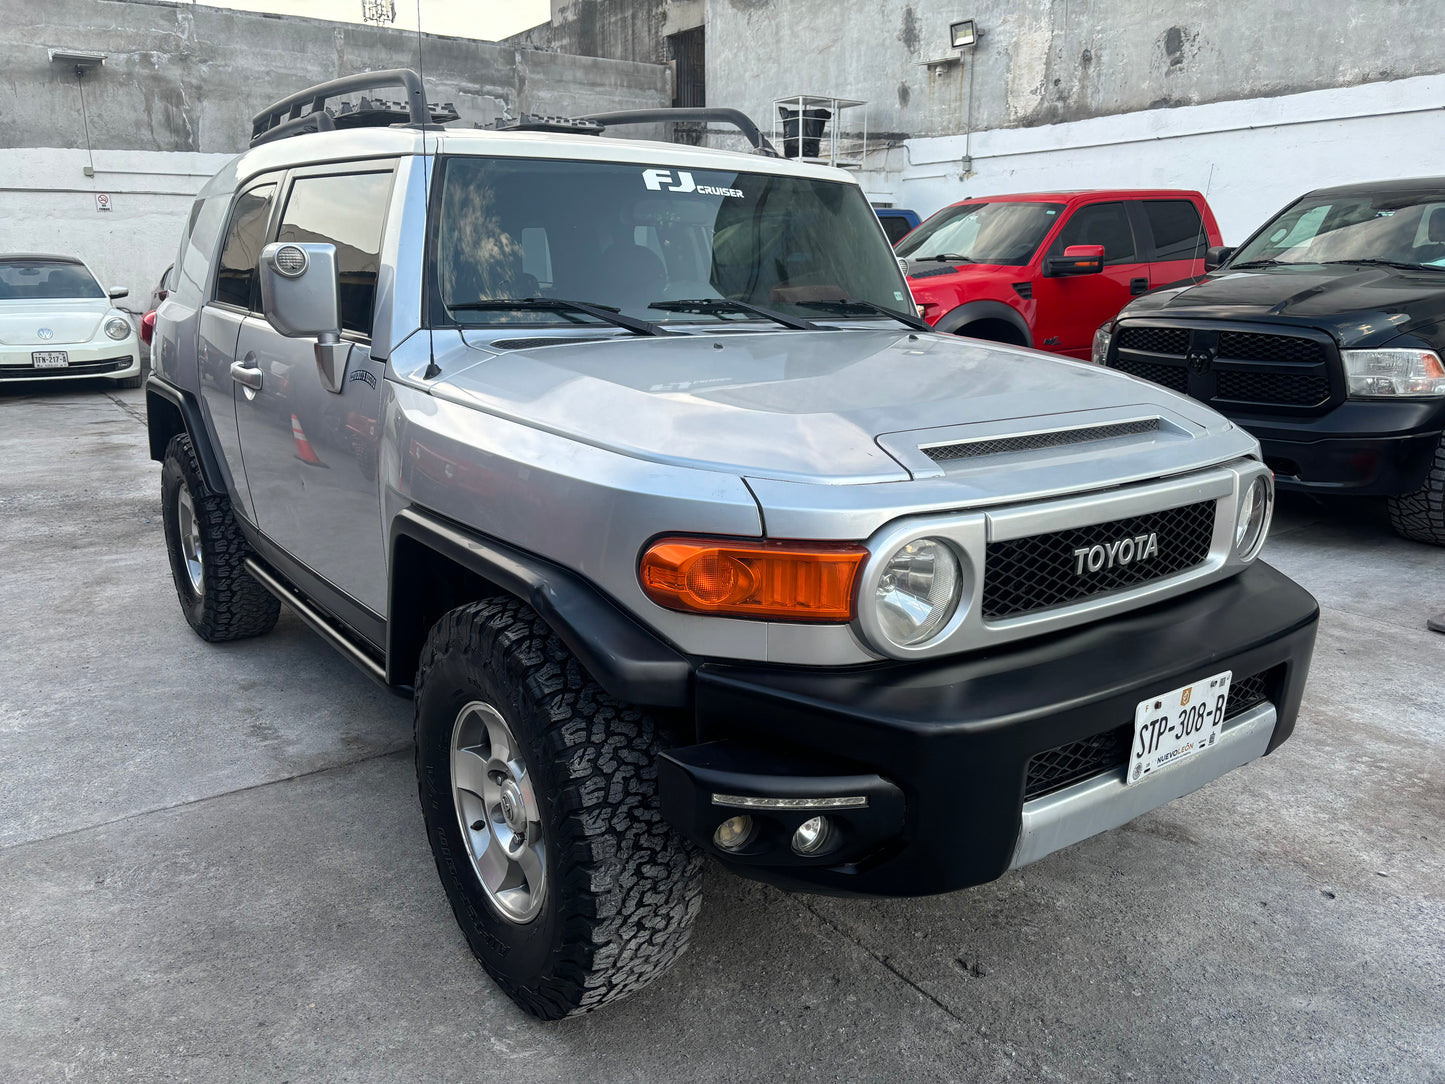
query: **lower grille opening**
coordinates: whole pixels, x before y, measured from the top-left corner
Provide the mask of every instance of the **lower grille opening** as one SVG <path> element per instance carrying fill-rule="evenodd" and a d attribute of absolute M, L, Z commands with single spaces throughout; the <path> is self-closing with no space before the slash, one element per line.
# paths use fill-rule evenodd
<path fill-rule="evenodd" d="M 1025 802 L 1041 797 L 1104 773 L 1125 768 L 1133 739 L 1134 724 L 1132 720 L 1105 732 L 1064 744 L 1037 754 L 1029 761 L 1024 796 Z M 1285 668 L 1282 664 L 1267 670 L 1232 681 L 1225 716 L 1227 721 L 1277 696 Z"/>

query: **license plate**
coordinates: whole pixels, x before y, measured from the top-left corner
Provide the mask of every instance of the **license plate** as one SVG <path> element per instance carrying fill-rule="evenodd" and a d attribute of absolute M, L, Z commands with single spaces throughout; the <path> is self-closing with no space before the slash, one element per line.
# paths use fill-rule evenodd
<path fill-rule="evenodd" d="M 1125 783 L 1133 784 L 1173 765 L 1216 743 L 1222 731 L 1232 673 L 1225 672 L 1141 702 L 1136 707 L 1135 733 Z"/>
<path fill-rule="evenodd" d="M 37 351 L 32 353 L 32 363 L 34 368 L 63 368 L 68 366 L 68 351 Z"/>

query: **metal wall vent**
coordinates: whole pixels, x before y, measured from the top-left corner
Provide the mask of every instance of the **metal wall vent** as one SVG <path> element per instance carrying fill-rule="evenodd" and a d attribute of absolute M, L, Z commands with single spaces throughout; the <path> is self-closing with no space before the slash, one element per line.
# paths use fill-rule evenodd
<path fill-rule="evenodd" d="M 938 462 L 1049 448 L 1135 435 L 1156 431 L 1160 428 L 1160 419 L 1155 417 L 1126 422 L 1100 425 L 1074 429 L 996 438 L 990 438 L 919 448 L 931 459 Z"/>

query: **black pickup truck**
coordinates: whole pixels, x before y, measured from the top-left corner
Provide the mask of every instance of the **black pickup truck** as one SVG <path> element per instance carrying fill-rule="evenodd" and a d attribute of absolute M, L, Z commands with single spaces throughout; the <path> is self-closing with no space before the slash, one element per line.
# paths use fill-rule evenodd
<path fill-rule="evenodd" d="M 1393 528 L 1407 538 L 1445 546 L 1445 201 L 1445 177 L 1343 186 L 1308 193 L 1284 209 L 1237 249 L 1211 249 L 1212 271 L 1196 283 L 1139 297 L 1096 333 L 1093 360 L 1205 401 L 1256 436 L 1281 490 L 1386 496 Z"/>

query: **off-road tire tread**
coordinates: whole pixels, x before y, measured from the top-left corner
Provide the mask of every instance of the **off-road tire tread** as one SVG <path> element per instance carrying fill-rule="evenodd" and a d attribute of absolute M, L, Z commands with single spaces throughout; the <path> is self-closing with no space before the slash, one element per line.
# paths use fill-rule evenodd
<path fill-rule="evenodd" d="M 1430 469 L 1421 487 L 1412 493 L 1387 499 L 1387 505 L 1392 528 L 1402 537 L 1424 543 L 1445 546 L 1445 435 L 1436 446 Z"/>
<path fill-rule="evenodd" d="M 163 522 L 178 598 L 189 623 L 197 634 L 208 642 L 223 642 L 259 636 L 271 631 L 279 619 L 280 602 L 245 570 L 243 561 L 251 552 L 234 518 L 228 497 L 213 493 L 206 487 L 189 434 L 173 436 L 167 448 L 164 471 L 175 469 L 190 493 L 200 528 L 202 555 L 205 568 L 203 596 L 198 603 L 177 563 L 180 559 L 178 529 L 163 485 Z"/>
<path fill-rule="evenodd" d="M 527 759 L 544 807 L 550 802 L 549 906 L 559 907 L 560 946 L 555 946 L 551 971 L 527 983 L 492 968 L 480 952 L 478 958 L 510 997 L 533 1015 L 550 1020 L 586 1013 L 640 991 L 673 964 L 686 949 L 701 903 L 702 854 L 663 819 L 656 794 L 660 745 L 656 725 L 648 715 L 607 695 L 532 609 L 514 598 L 495 598 L 464 606 L 447 614 L 432 630 L 420 660 L 415 688 L 417 705 L 422 704 L 439 657 L 457 654 L 488 670 L 516 699 L 499 710 L 526 713 L 525 729 L 543 746 L 537 764 Z M 453 892 L 439 855 L 437 864 L 464 931 L 477 919 L 468 900 Z M 417 782 L 423 787 L 421 741 L 418 733 Z"/>

